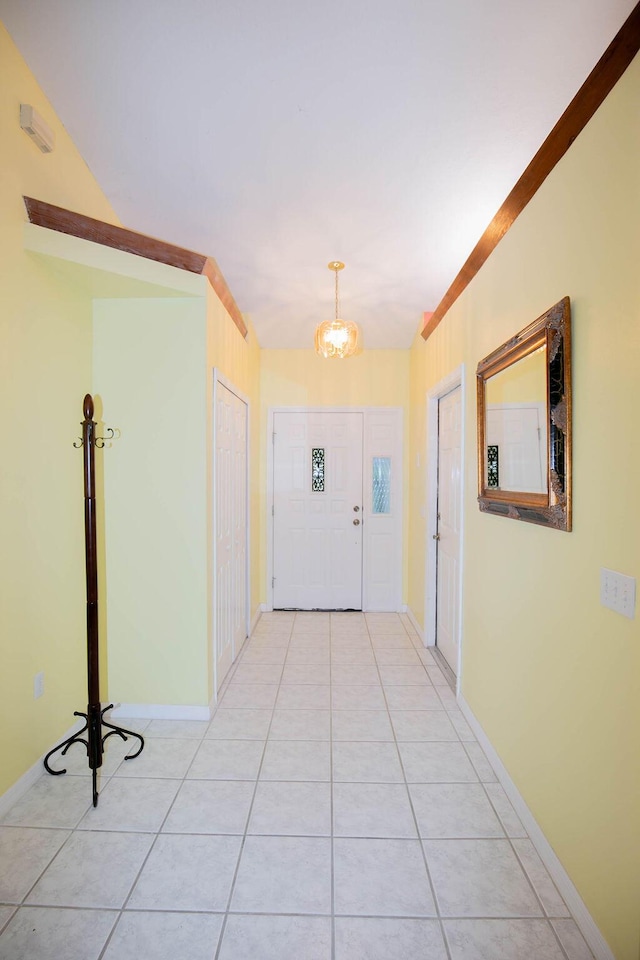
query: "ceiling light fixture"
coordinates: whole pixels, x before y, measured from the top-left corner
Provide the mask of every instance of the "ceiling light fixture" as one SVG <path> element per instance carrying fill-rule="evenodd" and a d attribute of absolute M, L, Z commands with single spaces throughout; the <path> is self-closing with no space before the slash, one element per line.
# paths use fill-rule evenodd
<path fill-rule="evenodd" d="M 315 330 L 315 351 L 324 358 L 348 358 L 360 351 L 360 332 L 356 323 L 349 321 L 345 321 L 339 318 L 338 274 L 345 266 L 341 261 L 331 261 L 328 265 L 328 269 L 335 271 L 335 320 L 321 322 Z"/>

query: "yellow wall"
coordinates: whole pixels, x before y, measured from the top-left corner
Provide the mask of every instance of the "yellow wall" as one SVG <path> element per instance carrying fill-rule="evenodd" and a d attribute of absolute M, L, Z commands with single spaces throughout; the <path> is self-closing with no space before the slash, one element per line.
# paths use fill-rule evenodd
<path fill-rule="evenodd" d="M 408 572 L 408 521 L 409 471 L 408 448 L 409 424 L 409 367 L 410 353 L 406 350 L 366 350 L 358 356 L 343 361 L 321 359 L 313 349 L 305 350 L 260 350 L 261 406 L 261 439 L 260 512 L 261 520 L 260 567 L 261 601 L 266 602 L 267 550 L 266 536 L 267 442 L 268 413 L 271 408 L 293 406 L 303 407 L 338 406 L 389 406 L 402 407 L 404 414 L 404 483 L 403 500 L 404 506 L 403 603 L 406 603 Z"/>
<path fill-rule="evenodd" d="M 200 297 L 94 300 L 94 384 L 103 405 L 104 422 L 120 430 L 118 439 L 103 456 L 105 487 L 106 590 L 105 595 L 109 698 L 126 703 L 207 707 L 213 695 L 212 521 L 213 371 L 216 367 L 250 401 L 250 496 L 252 529 L 258 530 L 257 502 L 259 398 L 259 350 L 251 327 L 245 341 L 204 278 Z M 258 606 L 257 547 L 252 550 L 252 615 Z"/>
<path fill-rule="evenodd" d="M 118 437 L 104 453 L 106 592 L 102 602 L 107 614 L 108 698 L 127 703 L 207 705 L 207 522 L 205 331 L 205 297 L 189 299 L 107 299 L 94 301 L 94 389 L 101 402 L 104 422 L 118 431 Z"/>
<path fill-rule="evenodd" d="M 259 351 L 252 331 L 245 343 L 204 279 L 121 253 L 38 228 L 26 232 L 23 193 L 112 223 L 119 221 L 0 24 L 0 141 L 2 145 L 2 175 L 0 179 L 0 298 L 0 424 L 3 440 L 0 510 L 3 549 L 0 553 L 0 796 L 72 725 L 73 711 L 87 704 L 82 454 L 71 446 L 79 431 L 84 393 L 96 394 L 96 418 L 120 430 L 119 439 L 97 456 L 97 482 L 106 486 L 106 502 L 99 505 L 101 649 L 101 693 L 126 702 L 207 705 L 210 699 L 210 409 L 211 366 L 216 364 L 252 401 L 252 521 L 258 530 Z M 19 103 L 30 102 L 56 132 L 56 151 L 43 156 L 19 127 Z M 252 613 L 259 603 L 258 548 L 252 550 Z M 34 674 L 45 672 L 45 695 L 33 700 Z"/>
<path fill-rule="evenodd" d="M 636 60 L 427 344 L 417 337 L 412 356 L 412 454 L 425 451 L 425 392 L 462 361 L 466 364 L 467 401 L 462 692 L 619 960 L 638 960 L 640 909 L 640 633 L 638 623 L 603 608 L 599 602 L 599 570 L 602 565 L 638 577 L 640 570 L 640 445 L 636 442 L 640 392 L 640 290 L 637 265 L 640 252 L 640 60 Z M 569 534 L 479 513 L 476 501 L 475 367 L 478 361 L 564 296 L 572 298 L 574 415 L 574 530 Z M 425 479 L 418 470 L 412 480 L 411 608 L 423 618 L 424 522 L 418 519 Z"/>
<path fill-rule="evenodd" d="M 72 446 L 82 419 L 82 397 L 91 387 L 91 304 L 84 292 L 23 249 L 24 193 L 112 222 L 118 219 L 0 23 L 0 142 L 2 146 L 0 187 L 0 433 L 2 437 L 2 468 L 0 472 L 0 664 L 0 795 L 14 783 L 73 722 L 72 710 L 86 706 L 84 541 L 83 524 L 82 454 Z M 56 133 L 56 150 L 44 156 L 19 127 L 19 103 L 31 103 Z M 45 696 L 33 700 L 34 674 L 45 671 Z"/>
<path fill-rule="evenodd" d="M 370 350 L 350 359 L 329 361 L 319 357 L 314 350 L 266 350 L 261 350 L 261 393 L 263 407 L 278 406 L 403 406 L 406 410 L 408 403 L 408 371 L 409 355 L 407 350 Z"/>

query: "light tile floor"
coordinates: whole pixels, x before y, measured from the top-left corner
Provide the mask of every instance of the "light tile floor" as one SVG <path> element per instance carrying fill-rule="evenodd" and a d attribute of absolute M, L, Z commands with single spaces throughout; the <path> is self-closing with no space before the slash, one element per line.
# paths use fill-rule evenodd
<path fill-rule="evenodd" d="M 264 615 L 237 662 L 211 723 L 160 721 L 123 723 L 144 733 L 146 744 L 140 758 L 124 763 L 127 746 L 111 737 L 102 770 L 100 804 L 93 810 L 85 758 L 78 746 L 67 757 L 68 775 L 54 779 L 45 773 L 0 823 L 0 960 L 534 960 L 591 960 L 591 955 L 432 657 L 421 645 L 406 617 L 390 614 L 280 613 Z"/>

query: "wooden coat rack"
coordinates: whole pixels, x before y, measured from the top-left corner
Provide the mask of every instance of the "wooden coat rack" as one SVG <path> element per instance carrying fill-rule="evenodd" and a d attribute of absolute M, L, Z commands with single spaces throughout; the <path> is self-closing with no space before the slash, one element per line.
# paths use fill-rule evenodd
<path fill-rule="evenodd" d="M 81 743 L 85 746 L 92 775 L 93 807 L 98 804 L 97 773 L 102 764 L 105 741 L 111 736 L 118 735 L 124 742 L 131 736 L 140 741 L 140 745 L 136 751 L 124 758 L 129 760 L 139 756 L 145 744 L 141 735 L 106 722 L 103 715 L 114 706 L 110 704 L 103 708 L 100 701 L 97 550 L 95 484 L 95 449 L 104 447 L 105 439 L 111 439 L 115 432 L 110 429 L 108 438 L 97 437 L 95 431 L 96 423 L 93 419 L 94 407 L 92 395 L 86 394 L 83 403 L 82 439 L 73 446 L 83 449 L 84 469 L 84 506 L 85 528 L 87 649 L 88 704 L 86 713 L 74 711 L 74 716 L 85 718 L 84 726 L 77 732 L 52 749 L 44 759 L 45 769 L 52 775 L 66 774 L 66 769 L 56 770 L 50 767 L 49 758 L 60 750 L 63 757 L 73 743 Z M 103 727 L 109 730 L 103 735 Z M 86 740 L 82 735 L 86 732 Z"/>

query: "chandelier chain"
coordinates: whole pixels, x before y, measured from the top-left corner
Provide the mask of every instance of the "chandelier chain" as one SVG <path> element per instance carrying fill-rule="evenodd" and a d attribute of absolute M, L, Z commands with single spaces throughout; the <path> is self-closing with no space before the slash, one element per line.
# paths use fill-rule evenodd
<path fill-rule="evenodd" d="M 335 268 L 335 315 L 336 321 L 339 317 L 339 306 L 338 283 L 338 270 L 339 269 Z"/>

